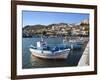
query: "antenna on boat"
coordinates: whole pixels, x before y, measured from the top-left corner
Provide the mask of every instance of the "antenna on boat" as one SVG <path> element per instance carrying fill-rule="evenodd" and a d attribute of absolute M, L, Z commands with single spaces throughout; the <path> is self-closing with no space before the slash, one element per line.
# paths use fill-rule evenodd
<path fill-rule="evenodd" d="M 42 34 L 41 37 L 41 41 L 44 41 L 43 38 Z"/>
<path fill-rule="evenodd" d="M 64 45 L 66 41 L 66 38 L 64 36 L 63 43 Z"/>

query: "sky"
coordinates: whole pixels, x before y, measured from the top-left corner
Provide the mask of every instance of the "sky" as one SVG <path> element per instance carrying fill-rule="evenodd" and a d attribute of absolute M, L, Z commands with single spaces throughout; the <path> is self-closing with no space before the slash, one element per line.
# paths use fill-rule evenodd
<path fill-rule="evenodd" d="M 23 27 L 27 25 L 38 25 L 36 24 L 47 25 L 57 23 L 67 23 L 71 24 L 74 23 L 78 23 L 83 20 L 85 19 L 89 19 L 89 14 L 79 13 L 71 13 L 57 12 L 46 12 L 32 11 L 22 11 L 22 21 Z"/>

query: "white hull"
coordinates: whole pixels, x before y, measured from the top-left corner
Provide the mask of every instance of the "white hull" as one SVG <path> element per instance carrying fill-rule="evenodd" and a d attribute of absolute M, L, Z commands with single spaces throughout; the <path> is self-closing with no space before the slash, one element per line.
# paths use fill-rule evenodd
<path fill-rule="evenodd" d="M 49 59 L 66 59 L 68 56 L 70 49 L 68 49 L 56 51 L 55 52 L 43 50 L 44 51 L 35 49 L 30 48 L 30 51 L 32 54 L 33 55 L 40 58 Z"/>

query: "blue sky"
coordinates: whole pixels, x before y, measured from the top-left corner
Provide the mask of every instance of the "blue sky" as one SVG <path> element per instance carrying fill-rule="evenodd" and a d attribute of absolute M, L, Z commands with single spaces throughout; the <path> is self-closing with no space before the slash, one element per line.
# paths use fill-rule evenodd
<path fill-rule="evenodd" d="M 55 23 L 71 23 L 69 24 L 73 23 L 77 23 L 85 19 L 89 19 L 89 14 L 75 13 L 69 13 L 55 12 L 43 12 L 29 11 L 22 11 L 22 15 L 23 27 L 26 25 L 34 25 L 38 24 L 47 25 Z"/>

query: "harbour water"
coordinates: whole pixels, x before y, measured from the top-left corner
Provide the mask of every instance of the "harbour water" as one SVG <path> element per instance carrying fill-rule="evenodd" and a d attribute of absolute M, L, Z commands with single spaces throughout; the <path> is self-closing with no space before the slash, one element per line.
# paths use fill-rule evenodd
<path fill-rule="evenodd" d="M 43 68 L 47 67 L 45 68 L 52 67 L 66 67 L 71 66 L 69 67 L 73 66 L 77 66 L 78 63 L 82 55 L 87 42 L 83 45 L 82 49 L 75 50 L 71 50 L 69 54 L 67 59 L 57 60 L 59 59 L 48 60 L 50 59 L 41 59 L 34 56 L 33 56 L 29 50 L 30 45 L 34 45 L 35 46 L 37 41 L 41 40 L 40 39 L 40 37 L 33 37 L 31 38 L 23 38 L 22 41 L 22 67 L 23 69 L 36 68 Z M 63 42 L 63 37 L 49 37 L 51 38 L 46 38 L 45 40 L 47 43 L 51 45 L 55 45 L 59 44 Z"/>

